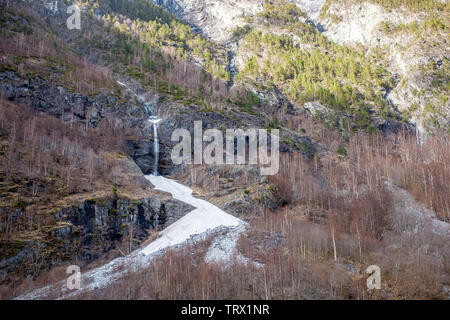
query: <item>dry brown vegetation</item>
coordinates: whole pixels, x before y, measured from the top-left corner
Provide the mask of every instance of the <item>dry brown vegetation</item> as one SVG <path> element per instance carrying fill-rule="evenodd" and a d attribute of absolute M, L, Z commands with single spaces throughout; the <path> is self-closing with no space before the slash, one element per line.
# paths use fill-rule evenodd
<path fill-rule="evenodd" d="M 258 267 L 251 263 L 247 265 L 233 260 L 228 266 L 205 263 L 204 258 L 207 244 L 185 247 L 176 251 L 172 250 L 156 260 L 146 269 L 138 273 L 129 273 L 122 279 L 110 284 L 107 288 L 79 295 L 76 299 L 274 299 L 443 299 L 442 284 L 449 271 L 433 253 L 423 251 L 423 245 L 421 236 L 411 238 L 393 237 L 380 242 L 374 240 L 366 245 L 364 252 L 360 257 L 358 241 L 354 235 L 340 234 L 337 240 L 338 262 L 333 261 L 333 247 L 330 233 L 327 227 L 306 221 L 297 215 L 295 210 L 282 210 L 277 212 L 267 212 L 252 222 L 252 231 L 241 238 L 239 248 L 240 252 L 263 265 Z M 367 291 L 365 268 L 374 263 L 382 267 L 382 290 Z M 282 235 L 283 239 L 282 243 L 277 245 L 269 245 L 254 235 L 259 230 L 265 240 L 270 240 L 272 234 Z M 444 244 L 430 242 L 430 235 L 425 235 L 435 250 L 445 253 Z M 398 247 L 391 247 L 394 240 Z M 447 252 L 443 259 L 450 258 Z"/>
<path fill-rule="evenodd" d="M 281 299 L 340 298 L 348 289 L 349 281 L 342 269 L 329 266 L 327 262 L 318 262 L 313 265 L 305 261 L 295 261 L 287 256 L 283 247 L 264 258 L 265 267 L 261 269 L 252 265 L 244 265 L 234 261 L 226 268 L 216 264 L 208 264 L 204 262 L 204 256 L 210 242 L 206 241 L 203 243 L 187 246 L 182 249 L 169 251 L 163 256 L 159 258 L 145 270 L 138 273 L 130 273 L 120 280 L 103 289 L 75 296 L 79 299 L 237 299 Z"/>
<path fill-rule="evenodd" d="M 134 131 L 125 129 L 121 121 L 114 118 L 102 119 L 98 127 L 94 128 L 84 124 L 65 122 L 52 116 L 40 115 L 33 109 L 23 105 L 17 105 L 4 100 L 0 100 L 0 129 L 2 133 L 3 147 L 2 158 L 2 169 L 6 179 L 19 172 L 29 178 L 58 177 L 65 182 L 68 192 L 74 192 L 80 187 L 77 178 L 86 177 L 91 188 L 99 177 L 108 172 L 108 168 L 101 158 L 101 153 L 114 152 L 125 154 L 127 152 L 125 140 L 134 136 Z"/>
<path fill-rule="evenodd" d="M 48 27 L 46 22 L 28 6 L 15 3 L 7 3 L 3 0 L 1 4 L 2 35 L 0 39 L 0 48 L 2 69 L 8 69 L 16 71 L 19 75 L 26 78 L 34 74 L 56 82 L 61 85 L 86 95 L 93 94 L 102 89 L 115 90 L 121 90 L 113 78 L 110 70 L 90 63 L 86 58 L 81 58 L 54 35 Z"/>
<path fill-rule="evenodd" d="M 325 226 L 306 221 L 294 210 L 284 209 L 276 212 L 266 212 L 252 222 L 252 231 L 242 237 L 239 244 L 239 251 L 252 260 L 263 264 L 260 268 L 251 263 L 247 265 L 233 260 L 228 266 L 207 263 L 203 260 L 210 241 L 186 246 L 181 249 L 168 251 L 165 255 L 158 258 L 144 270 L 129 273 L 119 280 L 102 289 L 83 293 L 74 297 L 78 299 L 273 299 L 388 299 L 442 298 L 441 283 L 448 270 L 439 265 L 440 261 L 434 255 L 423 251 L 421 239 L 394 239 L 398 246 L 395 250 L 386 248 L 391 244 L 392 238 L 383 242 L 373 241 L 360 258 L 357 240 L 350 235 L 341 234 L 337 240 L 337 247 L 340 257 L 337 262 L 333 261 L 333 248 L 329 231 Z M 382 268 L 382 291 L 367 291 L 365 268 L 375 262 Z M 283 238 L 280 243 L 270 243 L 276 233 Z M 50 274 L 41 279 L 54 279 Z M 442 249 L 442 245 L 434 244 L 434 248 Z"/>
<path fill-rule="evenodd" d="M 418 145 L 414 136 L 404 132 L 387 136 L 357 133 L 347 142 L 340 140 L 338 135 L 325 127 L 304 120 L 302 126 L 312 133 L 332 151 L 316 155 L 312 163 L 297 154 L 286 154 L 282 156 L 279 175 L 271 178 L 274 192 L 296 213 L 313 222 L 318 222 L 322 233 L 319 237 L 326 244 L 320 250 L 334 260 L 344 259 L 355 265 L 369 265 L 374 261 L 382 267 L 386 288 L 381 294 L 385 298 L 443 298 L 442 285 L 448 285 L 449 275 L 450 248 L 447 234 L 437 235 L 428 228 L 417 230 L 417 218 L 411 216 L 415 210 L 423 211 L 419 204 L 409 208 L 394 192 L 398 189 L 388 188 L 391 184 L 408 192 L 412 202 L 418 201 L 434 212 L 441 221 L 449 222 L 450 188 L 450 147 L 447 136 L 429 137 L 423 145 Z M 305 232 L 299 231 L 298 238 L 304 237 Z M 318 243 L 317 239 L 310 239 L 309 243 Z M 293 247 L 301 248 L 300 244 Z"/>
<path fill-rule="evenodd" d="M 317 196 L 322 206 L 324 201 L 319 194 L 321 188 L 317 187 L 319 175 L 324 177 L 327 182 L 327 194 L 329 190 L 337 200 L 340 195 L 350 199 L 357 198 L 367 190 L 372 191 L 383 187 L 388 180 L 401 188 L 409 191 L 414 197 L 436 213 L 441 220 L 450 222 L 450 154 L 450 143 L 447 135 L 431 136 L 422 144 L 417 144 L 416 137 L 406 131 L 402 131 L 397 134 L 384 135 L 380 133 L 371 135 L 360 132 L 354 134 L 348 141 L 344 141 L 336 131 L 306 117 L 290 117 L 286 120 L 288 126 L 298 129 L 303 129 L 305 133 L 328 148 L 330 152 L 315 157 L 313 164 L 296 155 L 291 156 L 291 160 L 282 158 L 281 172 L 275 179 L 292 187 L 282 187 L 284 193 L 288 193 L 288 197 L 296 196 L 309 201 L 317 201 Z M 337 154 L 341 147 L 347 155 Z M 309 191 L 305 188 L 315 188 Z M 302 184 L 304 178 L 307 183 Z M 290 176 L 286 181 L 285 176 Z"/>
<path fill-rule="evenodd" d="M 101 122 L 97 128 L 75 123 L 66 123 L 54 117 L 36 114 L 35 110 L 26 106 L 14 104 L 0 99 L 0 164 L 0 185 L 1 189 L 0 206 L 0 227 L 2 256 L 7 256 L 15 250 L 14 244 L 33 239 L 38 239 L 50 229 L 55 223 L 52 213 L 64 204 L 64 199 L 76 194 L 84 194 L 84 199 L 94 192 L 101 191 L 108 195 L 118 182 L 125 183 L 120 170 L 127 158 L 125 142 L 128 136 L 126 130 L 113 117 Z"/>

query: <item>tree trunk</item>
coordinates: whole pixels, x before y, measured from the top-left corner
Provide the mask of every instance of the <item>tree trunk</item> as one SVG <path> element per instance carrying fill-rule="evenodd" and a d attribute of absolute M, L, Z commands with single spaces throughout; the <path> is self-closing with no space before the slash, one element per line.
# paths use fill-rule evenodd
<path fill-rule="evenodd" d="M 334 256 L 334 261 L 337 261 L 337 253 L 336 249 L 335 236 L 335 231 L 333 227 L 332 232 L 332 240 L 333 244 Z"/>

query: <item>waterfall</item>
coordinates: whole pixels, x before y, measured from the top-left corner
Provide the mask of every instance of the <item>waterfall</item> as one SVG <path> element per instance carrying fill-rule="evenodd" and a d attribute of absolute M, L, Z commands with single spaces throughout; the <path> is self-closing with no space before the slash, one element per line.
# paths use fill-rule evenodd
<path fill-rule="evenodd" d="M 145 111 L 147 115 L 149 118 L 149 122 L 151 122 L 153 126 L 154 146 L 154 162 L 152 175 L 158 176 L 159 153 L 159 147 L 158 128 L 158 124 L 161 120 L 161 119 L 157 117 L 152 115 L 152 110 L 151 112 L 150 104 L 145 102 L 145 98 L 142 94 L 141 96 L 138 95 L 124 83 L 121 82 L 117 80 L 116 82 L 120 85 L 127 89 L 126 90 L 131 92 L 134 96 L 138 98 L 139 101 L 144 102 L 144 104 Z"/>
<path fill-rule="evenodd" d="M 158 128 L 158 123 L 162 120 L 154 116 L 149 116 L 149 121 L 153 124 L 154 142 L 154 164 L 153 175 L 158 176 L 158 172 L 159 154 L 159 147 Z"/>

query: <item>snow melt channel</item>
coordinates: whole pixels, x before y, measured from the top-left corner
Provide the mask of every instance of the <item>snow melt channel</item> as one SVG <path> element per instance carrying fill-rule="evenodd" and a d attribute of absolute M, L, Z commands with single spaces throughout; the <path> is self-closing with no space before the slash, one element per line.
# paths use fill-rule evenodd
<path fill-rule="evenodd" d="M 145 177 L 159 190 L 171 193 L 174 198 L 189 204 L 196 208 L 174 223 L 161 232 L 159 237 L 142 250 L 145 255 L 149 255 L 166 248 L 181 244 L 196 235 L 222 227 L 232 228 L 228 231 L 229 237 L 225 237 L 224 241 L 223 250 L 220 250 L 221 254 L 216 253 L 208 259 L 208 254 L 206 260 L 213 261 L 221 261 L 228 260 L 236 252 L 235 245 L 237 241 L 237 234 L 239 234 L 245 229 L 246 223 L 239 219 L 223 211 L 214 205 L 204 200 L 196 198 L 192 196 L 192 189 L 173 180 L 160 176 L 150 175 Z"/>

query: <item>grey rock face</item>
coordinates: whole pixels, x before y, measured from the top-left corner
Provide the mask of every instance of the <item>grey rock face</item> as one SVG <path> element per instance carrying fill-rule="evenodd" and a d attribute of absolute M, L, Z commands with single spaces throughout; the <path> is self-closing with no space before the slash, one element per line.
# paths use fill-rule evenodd
<path fill-rule="evenodd" d="M 7 276 L 24 267 L 26 275 L 35 276 L 43 269 L 48 269 L 53 265 L 57 265 L 66 259 L 77 259 L 85 264 L 91 262 L 110 250 L 116 247 L 116 243 L 128 238 L 132 235 L 133 241 L 138 243 L 147 239 L 149 230 L 161 230 L 179 219 L 194 209 L 192 206 L 165 195 L 158 195 L 138 200 L 124 199 L 93 199 L 84 201 L 78 205 L 65 208 L 53 215 L 61 226 L 54 229 L 49 235 L 53 239 L 50 243 L 30 241 L 14 255 L 0 257 L 0 276 Z"/>
<path fill-rule="evenodd" d="M 27 105 L 41 112 L 57 117 L 66 122 L 73 122 L 87 124 L 93 127 L 98 126 L 102 119 L 114 116 L 120 120 L 122 125 L 126 128 L 132 128 L 136 130 L 140 133 L 140 139 L 128 141 L 128 145 L 130 154 L 145 174 L 150 172 L 154 162 L 152 134 L 152 129 L 147 120 L 147 114 L 143 103 L 119 102 L 119 99 L 104 92 L 90 98 L 78 93 L 70 93 L 66 88 L 54 85 L 46 80 L 38 77 L 30 79 L 20 79 L 12 71 L 0 72 L 0 92 L 7 99 L 16 103 Z"/>
<path fill-rule="evenodd" d="M 128 141 L 128 145 L 130 152 L 130 154 L 136 163 L 143 172 L 143 173 L 148 174 L 152 172 L 154 164 L 155 158 L 153 153 L 154 147 L 154 141 Z"/>
<path fill-rule="evenodd" d="M 224 0 L 151 0 L 153 2 L 162 6 L 191 25 L 194 30 L 205 35 L 214 40 L 220 42 L 225 42 L 231 38 L 233 29 L 238 26 L 243 26 L 245 23 L 244 15 L 253 15 L 263 10 L 263 1 L 259 0 L 242 0 L 238 1 Z"/>
<path fill-rule="evenodd" d="M 148 235 L 147 229 L 162 229 L 174 222 L 186 214 L 194 209 L 192 206 L 166 196 L 160 196 L 158 197 L 146 198 L 138 200 L 122 199 L 107 199 L 87 200 L 79 205 L 63 209 L 58 216 L 60 220 L 71 223 L 72 228 L 82 229 L 86 235 L 97 233 L 103 237 L 120 240 L 127 232 L 122 230 L 133 228 L 135 236 L 143 241 Z M 58 231 L 62 235 L 68 236 L 66 227 L 62 230 Z M 90 239 L 86 238 L 86 244 L 90 244 Z"/>
<path fill-rule="evenodd" d="M 190 106 L 176 108 L 170 115 L 166 113 L 166 117 L 159 123 L 158 127 L 160 147 L 159 171 L 165 175 L 174 175 L 183 172 L 185 168 L 180 165 L 174 165 L 171 158 L 171 153 L 174 147 L 180 141 L 171 141 L 172 133 L 177 129 L 185 129 L 190 132 L 192 149 L 193 150 L 194 125 L 195 121 L 201 121 L 203 133 L 209 129 L 217 129 L 222 131 L 224 138 L 226 129 L 263 129 L 267 127 L 267 124 L 263 117 L 260 117 L 243 112 L 229 112 L 211 111 L 205 112 L 197 106 Z M 307 136 L 303 136 L 290 130 L 286 129 L 280 131 L 281 135 L 280 140 L 280 152 L 284 153 L 295 149 L 309 157 L 318 150 L 315 142 Z M 146 144 L 135 145 L 133 156 L 138 164 L 144 172 L 150 172 L 152 161 L 153 158 L 148 156 L 148 150 L 153 150 L 153 141 Z M 154 112 L 157 114 L 165 114 L 163 113 L 171 107 L 162 103 L 155 106 Z M 268 146 L 270 151 L 270 139 Z M 235 144 L 235 152 L 238 150 Z M 209 143 L 204 143 L 204 147 Z"/>

